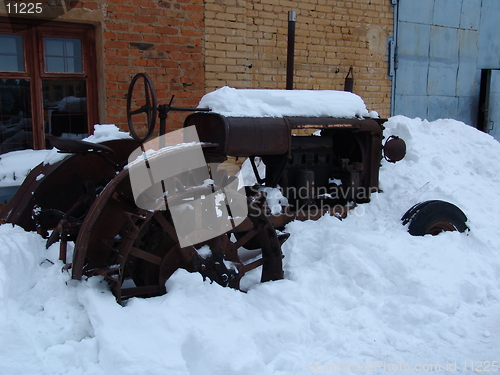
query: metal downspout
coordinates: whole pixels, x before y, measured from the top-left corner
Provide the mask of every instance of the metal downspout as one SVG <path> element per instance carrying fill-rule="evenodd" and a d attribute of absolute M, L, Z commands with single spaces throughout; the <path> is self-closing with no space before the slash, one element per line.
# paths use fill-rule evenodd
<path fill-rule="evenodd" d="M 393 36 L 389 38 L 389 74 L 391 81 L 391 87 L 390 110 L 390 116 L 395 116 L 395 105 L 396 83 L 396 72 L 397 68 L 396 63 L 397 36 L 398 28 L 398 0 L 390 0 L 393 7 Z"/>

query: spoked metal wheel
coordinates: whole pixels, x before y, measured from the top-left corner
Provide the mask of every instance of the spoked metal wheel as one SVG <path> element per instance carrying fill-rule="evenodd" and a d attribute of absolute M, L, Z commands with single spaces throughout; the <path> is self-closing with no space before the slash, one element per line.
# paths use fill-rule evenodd
<path fill-rule="evenodd" d="M 73 279 L 80 279 L 84 276 L 102 275 L 109 283 L 112 291 L 119 302 L 131 297 L 145 297 L 165 294 L 165 281 L 178 269 L 182 268 L 190 272 L 198 272 L 205 277 L 222 285 L 238 288 L 241 279 L 248 271 L 262 267 L 261 281 L 277 280 L 283 278 L 281 245 L 274 229 L 267 219 L 263 208 L 265 196 L 257 196 L 249 200 L 249 215 L 241 224 L 229 232 L 191 246 L 180 247 L 170 211 L 166 210 L 144 210 L 135 206 L 129 176 L 129 170 L 125 169 L 113 180 L 97 198 L 86 217 L 75 245 L 72 268 Z M 175 200 L 189 202 L 212 191 L 213 188 L 199 187 L 192 189 L 179 189 Z M 243 262 L 237 251 L 251 241 L 258 242 L 262 255 L 249 262 Z M 232 232 L 241 233 L 238 241 Z"/>
<path fill-rule="evenodd" d="M 155 126 L 156 117 L 158 108 L 155 90 L 152 81 L 146 73 L 138 73 L 132 80 L 129 86 L 127 97 L 127 118 L 130 131 L 131 134 L 135 140 L 141 143 L 146 141 L 152 136 Z M 146 129 L 144 129 L 144 124 L 141 125 L 137 118 L 134 125 L 133 117 L 139 117 L 139 115 L 145 114 L 146 118 Z M 135 85 L 139 84 L 139 90 L 135 91 Z M 143 87 L 143 92 L 140 90 L 141 82 Z"/>

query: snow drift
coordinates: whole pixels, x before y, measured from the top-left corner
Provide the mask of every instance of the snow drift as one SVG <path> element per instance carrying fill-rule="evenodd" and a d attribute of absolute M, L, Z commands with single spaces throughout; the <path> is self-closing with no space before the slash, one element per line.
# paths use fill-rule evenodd
<path fill-rule="evenodd" d="M 445 373 L 470 372 L 479 365 L 492 371 L 500 349 L 500 232 L 499 228 L 500 144 L 491 137 L 457 121 L 449 120 L 428 121 L 397 116 L 389 120 L 385 134 L 401 136 L 407 142 L 407 157 L 395 165 L 383 161 L 380 176 L 382 192 L 374 195 L 371 203 L 358 206 L 344 221 L 326 216 L 317 221 L 293 222 L 286 226 L 292 237 L 283 245 L 285 280 L 260 284 L 250 276 L 248 293 L 244 293 L 202 281 L 201 275 L 178 271 L 167 282 L 167 294 L 156 298 L 131 300 L 123 307 L 117 304 L 101 278 L 94 277 L 82 282 L 73 281 L 57 259 L 57 244 L 45 251 L 43 240 L 37 235 L 9 225 L 0 227 L 0 374 L 304 374 L 319 371 L 359 373 L 394 371 L 416 373 L 432 369 Z M 413 204 L 430 199 L 443 199 L 458 205 L 468 216 L 470 233 L 443 233 L 437 236 L 411 237 L 400 223 L 400 218 Z"/>

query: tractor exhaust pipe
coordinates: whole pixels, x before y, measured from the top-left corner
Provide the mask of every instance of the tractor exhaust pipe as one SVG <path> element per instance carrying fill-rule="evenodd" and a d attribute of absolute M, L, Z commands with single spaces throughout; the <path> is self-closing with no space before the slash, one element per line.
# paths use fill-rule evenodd
<path fill-rule="evenodd" d="M 294 61 L 295 32 L 296 16 L 296 11 L 288 11 L 288 36 L 287 57 L 287 61 L 286 84 L 286 90 L 293 90 Z"/>

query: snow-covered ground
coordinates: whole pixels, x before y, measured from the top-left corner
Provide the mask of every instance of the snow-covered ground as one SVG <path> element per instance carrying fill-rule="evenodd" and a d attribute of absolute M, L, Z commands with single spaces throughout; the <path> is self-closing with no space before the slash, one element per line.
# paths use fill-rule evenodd
<path fill-rule="evenodd" d="M 489 136 L 455 120 L 428 121 L 395 116 L 387 122 L 386 136 L 396 134 L 406 140 L 408 150 L 406 158 L 394 165 L 383 161 L 380 173 L 382 193 L 375 194 L 371 202 L 358 207 L 343 221 L 327 216 L 317 221 L 293 222 L 286 226 L 292 237 L 283 245 L 285 280 L 252 285 L 246 294 L 203 281 L 200 275 L 178 270 L 167 282 L 168 294 L 155 298 L 130 300 L 125 307 L 118 305 L 102 279 L 94 277 L 82 282 L 73 281 L 58 260 L 58 244 L 46 250 L 45 241 L 36 234 L 8 224 L 0 227 L 0 374 L 107 374 L 201 374 L 303 374 L 319 372 L 354 373 L 418 373 L 436 371 L 443 373 L 472 373 L 473 369 L 500 373 L 500 230 L 499 226 L 500 144 Z M 443 199 L 458 205 L 468 216 L 470 233 L 447 232 L 437 236 L 411 237 L 400 223 L 400 218 L 413 204 L 430 199 Z"/>

